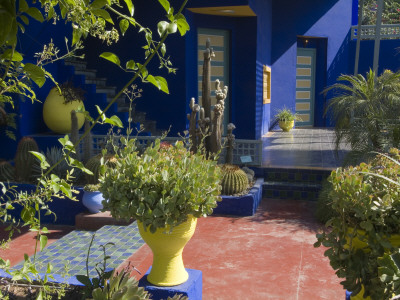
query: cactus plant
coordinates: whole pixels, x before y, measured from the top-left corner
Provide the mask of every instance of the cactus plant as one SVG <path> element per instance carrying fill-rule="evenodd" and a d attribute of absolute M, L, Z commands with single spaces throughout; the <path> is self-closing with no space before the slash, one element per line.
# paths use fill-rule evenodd
<path fill-rule="evenodd" d="M 94 175 L 86 174 L 85 173 L 85 178 L 87 183 L 90 184 L 97 184 L 99 181 L 101 162 L 102 155 L 100 154 L 93 157 L 86 163 L 85 167 L 90 170 L 93 174 Z M 109 167 L 114 168 L 116 165 L 116 158 L 112 155 L 108 154 L 104 156 L 104 163 Z"/>
<path fill-rule="evenodd" d="M 253 182 L 255 177 L 255 172 L 251 169 L 247 167 L 242 167 L 242 169 L 246 174 L 248 178 L 249 184 Z"/>
<path fill-rule="evenodd" d="M 249 185 L 248 177 L 244 171 L 237 166 L 228 164 L 221 165 L 222 175 L 221 185 L 222 187 L 222 194 L 227 195 L 232 195 L 241 193 L 247 189 Z"/>
<path fill-rule="evenodd" d="M 189 132 L 191 143 L 191 151 L 196 152 L 205 134 L 205 149 L 208 155 L 215 155 L 219 153 L 221 149 L 223 119 L 225 107 L 225 100 L 227 96 L 228 89 L 227 85 L 221 90 L 219 80 L 216 80 L 216 88 L 215 92 L 216 96 L 217 104 L 214 105 L 213 116 L 211 112 L 211 89 L 210 85 L 211 71 L 211 58 L 215 56 L 213 49 L 210 46 L 210 40 L 208 39 L 206 43 L 206 49 L 204 52 L 203 77 L 202 88 L 202 103 L 204 107 L 200 108 L 199 105 L 194 103 L 194 98 L 191 99 L 190 105 L 191 113 L 187 115 L 190 124 L 189 127 Z M 198 119 L 197 116 L 198 112 L 200 115 Z"/>
<path fill-rule="evenodd" d="M 76 146 L 75 151 L 75 153 L 71 153 L 71 157 L 73 157 L 79 160 L 80 158 L 80 152 L 79 145 L 76 145 L 78 142 L 79 140 L 79 135 L 78 120 L 75 109 L 74 111 L 73 109 L 71 112 L 71 126 L 70 141 Z"/>
<path fill-rule="evenodd" d="M 0 181 L 10 181 L 14 180 L 15 175 L 15 171 L 14 168 L 9 162 L 5 161 L 0 161 Z"/>
<path fill-rule="evenodd" d="M 234 124 L 233 123 L 229 123 L 227 126 L 227 131 L 228 131 L 226 139 L 227 139 L 226 154 L 225 163 L 228 164 L 233 164 L 233 152 L 235 141 L 235 135 L 232 133 L 235 128 L 236 128 Z"/>
<path fill-rule="evenodd" d="M 15 164 L 16 180 L 23 182 L 28 182 L 32 181 L 32 174 L 33 166 L 36 160 L 35 156 L 29 152 L 34 151 L 38 152 L 39 150 L 38 146 L 36 142 L 33 138 L 29 137 L 23 137 L 20 141 L 18 145 L 15 160 Z"/>
<path fill-rule="evenodd" d="M 90 131 L 90 122 L 89 120 L 85 120 L 84 127 L 84 131 L 87 132 L 83 140 L 83 144 L 82 148 L 83 152 L 83 160 L 84 162 L 88 162 L 92 156 L 92 144 L 93 140 L 92 139 L 92 135 Z"/>

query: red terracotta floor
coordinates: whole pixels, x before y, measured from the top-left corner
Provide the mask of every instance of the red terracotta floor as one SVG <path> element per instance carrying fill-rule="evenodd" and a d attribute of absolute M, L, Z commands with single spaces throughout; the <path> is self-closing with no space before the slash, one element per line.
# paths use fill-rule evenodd
<path fill-rule="evenodd" d="M 235 217 L 211 217 L 199 219 L 195 234 L 183 252 L 185 267 L 203 271 L 203 299 L 207 300 L 266 299 L 298 300 L 323 299 L 335 300 L 345 299 L 345 293 L 332 269 L 329 264 L 329 260 L 323 256 L 324 248 L 314 248 L 315 235 L 320 225 L 314 220 L 313 213 L 315 203 L 307 201 L 264 199 L 256 215 L 252 217 L 239 218 Z M 150 249 L 145 245 L 119 267 L 127 266 L 128 262 L 144 274 L 152 262 L 152 255 Z M 137 278 L 142 277 L 133 271 Z"/>
<path fill-rule="evenodd" d="M 11 241 L 4 247 L 0 249 L 0 257 L 6 260 L 10 260 L 11 266 L 13 266 L 22 261 L 23 261 L 25 252 L 30 256 L 34 254 L 35 244 L 35 239 L 36 233 L 28 231 L 27 227 L 23 227 L 20 229 L 21 233 L 15 232 Z M 49 234 L 47 234 L 48 240 L 47 246 L 54 242 L 63 236 L 75 229 L 73 226 L 66 226 L 50 225 L 46 227 L 49 229 Z M 5 231 L 6 226 L 0 226 L 0 240 L 8 240 L 8 232 Z"/>

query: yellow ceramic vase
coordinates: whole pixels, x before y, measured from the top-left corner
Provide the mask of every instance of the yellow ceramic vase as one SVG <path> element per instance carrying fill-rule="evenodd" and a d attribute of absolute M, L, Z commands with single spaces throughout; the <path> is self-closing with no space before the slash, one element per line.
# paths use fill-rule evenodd
<path fill-rule="evenodd" d="M 294 126 L 294 120 L 292 121 L 279 121 L 279 127 L 285 132 L 289 132 Z"/>
<path fill-rule="evenodd" d="M 173 228 L 172 232 L 167 228 L 158 229 L 154 234 L 150 232 L 149 228 L 145 231 L 142 222 L 137 221 L 140 234 L 145 242 L 151 249 L 153 253 L 153 262 L 151 271 L 146 279 L 151 283 L 158 286 L 173 286 L 181 284 L 188 280 L 188 274 L 184 266 L 182 256 L 183 249 L 194 233 L 197 222 L 196 218 L 192 216 L 189 216 L 187 221 Z"/>
<path fill-rule="evenodd" d="M 84 107 L 83 101 L 74 101 L 64 104 L 64 97 L 60 95 L 58 89 L 55 87 L 50 90 L 50 91 L 44 103 L 43 108 L 43 118 L 46 125 L 49 129 L 56 133 L 62 134 L 66 134 L 71 132 L 71 111 L 76 110 L 80 107 Z M 84 116 L 81 112 L 77 114 L 78 124 L 78 130 L 82 127 L 84 123 Z"/>

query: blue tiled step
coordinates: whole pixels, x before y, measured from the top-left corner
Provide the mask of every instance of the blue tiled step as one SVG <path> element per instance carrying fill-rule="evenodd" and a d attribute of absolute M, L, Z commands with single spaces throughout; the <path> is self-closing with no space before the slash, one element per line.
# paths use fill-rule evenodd
<path fill-rule="evenodd" d="M 319 192 L 321 188 L 321 184 L 317 183 L 291 182 L 271 181 L 266 181 L 263 185 L 263 197 L 266 198 L 292 199 L 299 200 L 317 200 Z"/>
<path fill-rule="evenodd" d="M 36 259 L 39 263 L 39 272 L 44 272 L 49 262 L 53 265 L 53 273 L 62 276 L 73 277 L 80 274 L 86 275 L 86 262 L 87 252 L 94 232 L 75 230 L 53 243 L 37 254 Z M 126 226 L 121 226 L 107 225 L 98 230 L 94 239 L 89 256 L 89 276 L 97 276 L 95 268 L 96 264 L 103 262 L 104 253 L 101 245 L 105 245 L 112 242 L 116 245 L 106 245 L 106 255 L 111 257 L 107 262 L 107 268 L 116 268 L 125 260 L 138 250 L 144 243 L 140 236 L 136 222 Z"/>
<path fill-rule="evenodd" d="M 282 168 L 255 168 L 256 177 L 263 177 L 265 181 L 283 182 L 304 183 L 314 183 L 319 184 L 330 175 L 331 171 L 330 170 L 310 169 L 304 169 Z"/>

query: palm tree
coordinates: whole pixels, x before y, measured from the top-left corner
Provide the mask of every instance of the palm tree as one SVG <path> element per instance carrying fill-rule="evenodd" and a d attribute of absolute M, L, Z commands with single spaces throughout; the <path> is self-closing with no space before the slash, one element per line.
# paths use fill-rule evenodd
<path fill-rule="evenodd" d="M 330 91 L 334 91 L 334 96 L 330 101 L 324 114 L 330 112 L 335 122 L 336 140 L 336 149 L 338 150 L 341 142 L 348 143 L 351 147 L 350 162 L 355 158 L 362 160 L 366 158 L 371 151 L 383 152 L 390 147 L 398 147 L 400 140 L 400 73 L 396 73 L 386 70 L 377 78 L 371 69 L 365 76 L 359 75 L 341 75 L 338 79 L 339 82 L 323 90 L 325 94 Z"/>

